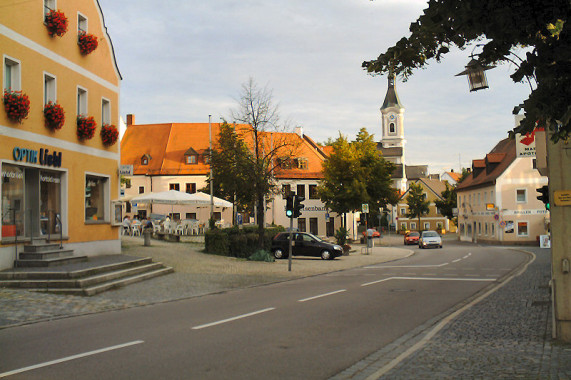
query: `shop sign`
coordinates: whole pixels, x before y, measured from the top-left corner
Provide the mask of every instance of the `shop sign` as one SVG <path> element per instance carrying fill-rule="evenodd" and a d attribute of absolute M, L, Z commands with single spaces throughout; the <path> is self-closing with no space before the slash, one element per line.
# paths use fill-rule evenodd
<path fill-rule="evenodd" d="M 61 167 L 62 156 L 62 152 L 56 152 L 50 153 L 49 149 L 41 148 L 39 151 L 25 148 L 14 147 L 13 152 L 13 157 L 15 161 L 19 161 L 31 163 L 35 164 L 39 163 L 41 165 L 57 167 Z"/>

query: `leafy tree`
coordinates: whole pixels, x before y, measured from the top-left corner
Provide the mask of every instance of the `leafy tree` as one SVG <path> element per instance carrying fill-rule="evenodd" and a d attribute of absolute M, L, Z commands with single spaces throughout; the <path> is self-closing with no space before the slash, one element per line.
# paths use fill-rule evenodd
<path fill-rule="evenodd" d="M 571 96 L 571 42 L 568 19 L 571 12 L 571 2 L 567 0 L 552 0 L 548 2 L 533 0 L 429 0 L 428 6 L 420 17 L 410 27 L 410 36 L 404 37 L 374 60 L 362 62 L 369 73 L 394 73 L 407 79 L 415 69 L 425 67 L 430 59 L 440 60 L 454 45 L 462 49 L 472 42 L 485 42 L 481 53 L 476 59 L 483 65 L 513 63 L 517 68 L 510 77 L 516 82 L 527 80 L 532 88 L 530 96 L 523 103 L 526 118 L 513 132 L 529 133 L 536 125 L 545 126 L 553 131 L 552 140 L 567 139 L 571 133 L 571 107 L 569 103 Z M 521 46 L 529 48 L 524 57 L 517 57 L 513 51 Z M 513 111 L 518 112 L 519 105 Z"/>
<path fill-rule="evenodd" d="M 339 138 L 333 143 L 333 152 L 323 164 L 323 170 L 324 178 L 319 185 L 318 190 L 321 199 L 329 209 L 339 214 L 344 214 L 361 209 L 362 203 L 368 203 L 370 209 L 378 209 L 387 205 L 396 203 L 398 197 L 395 189 L 391 188 L 391 175 L 395 168 L 394 164 L 385 160 L 377 149 L 373 137 L 363 127 L 354 142 L 349 142 L 346 137 L 340 134 Z"/>
<path fill-rule="evenodd" d="M 425 199 L 422 186 L 411 181 L 406 199 L 408 206 L 408 211 L 406 215 L 409 218 L 418 217 L 418 230 L 421 231 L 421 216 L 429 213 L 429 201 Z"/>
<path fill-rule="evenodd" d="M 241 139 L 245 142 L 251 153 L 245 157 L 247 165 L 242 174 L 245 178 L 243 190 L 250 195 L 251 202 L 256 205 L 256 211 L 258 230 L 259 247 L 263 248 L 264 238 L 265 212 L 265 197 L 274 192 L 276 183 L 274 173 L 276 168 L 278 155 L 290 157 L 294 154 L 296 147 L 295 143 L 284 134 L 271 133 L 286 131 L 287 125 L 282 124 L 278 110 L 278 106 L 274 104 L 272 92 L 266 87 L 260 88 L 251 77 L 248 82 L 242 85 L 242 90 L 237 101 L 237 108 L 230 110 L 232 120 L 248 125 L 249 127 L 236 131 Z"/>
<path fill-rule="evenodd" d="M 457 183 L 460 183 L 466 179 L 471 173 L 471 169 L 467 168 L 462 168 L 462 173 Z"/>
<path fill-rule="evenodd" d="M 457 199 L 456 188 L 452 186 L 445 182 L 446 189 L 441 193 L 442 200 L 435 200 L 435 205 L 440 210 L 440 214 L 451 220 L 455 219 L 453 213 L 453 208 L 457 208 Z"/>

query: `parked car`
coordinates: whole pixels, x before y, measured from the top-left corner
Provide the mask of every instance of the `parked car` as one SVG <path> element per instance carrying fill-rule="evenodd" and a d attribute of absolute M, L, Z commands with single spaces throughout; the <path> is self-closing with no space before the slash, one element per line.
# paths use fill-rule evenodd
<path fill-rule="evenodd" d="M 374 228 L 373 234 L 373 238 L 379 238 L 381 237 L 381 233 L 375 229 Z M 367 233 L 366 229 L 365 231 L 362 232 L 363 236 L 366 237 Z"/>
<path fill-rule="evenodd" d="M 419 242 L 419 248 L 430 248 L 428 247 L 442 248 L 442 240 L 439 234 L 435 231 L 423 231 L 420 237 Z"/>
<path fill-rule="evenodd" d="M 331 260 L 343 254 L 343 250 L 341 246 L 329 243 L 309 233 L 299 232 L 294 232 L 292 235 L 293 239 L 292 252 L 292 256 L 309 256 L 320 257 L 324 260 Z M 278 259 L 287 258 L 289 251 L 289 232 L 282 232 L 275 236 L 272 242 L 272 246 L 271 250 L 275 258 Z"/>
<path fill-rule="evenodd" d="M 406 233 L 404 237 L 404 245 L 415 245 L 419 243 L 420 233 L 416 231 L 413 231 Z"/>

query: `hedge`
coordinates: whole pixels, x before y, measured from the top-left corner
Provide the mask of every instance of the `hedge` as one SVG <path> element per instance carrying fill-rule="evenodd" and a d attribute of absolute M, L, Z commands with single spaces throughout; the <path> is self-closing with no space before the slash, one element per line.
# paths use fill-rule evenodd
<path fill-rule="evenodd" d="M 240 258 L 247 258 L 259 250 L 258 243 L 258 226 L 250 226 L 240 229 L 236 226 L 224 229 L 216 229 L 210 230 L 205 233 L 205 251 L 208 253 Z M 270 251 L 273 238 L 280 232 L 285 230 L 282 226 L 266 228 L 264 232 L 264 237 L 263 250 Z"/>

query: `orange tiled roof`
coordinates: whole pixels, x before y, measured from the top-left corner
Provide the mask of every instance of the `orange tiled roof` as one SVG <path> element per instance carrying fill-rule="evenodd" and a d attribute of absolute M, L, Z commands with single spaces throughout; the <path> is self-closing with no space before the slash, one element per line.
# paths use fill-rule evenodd
<path fill-rule="evenodd" d="M 459 173 L 455 172 L 446 172 L 454 181 L 458 182 L 461 177 Z"/>

